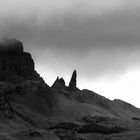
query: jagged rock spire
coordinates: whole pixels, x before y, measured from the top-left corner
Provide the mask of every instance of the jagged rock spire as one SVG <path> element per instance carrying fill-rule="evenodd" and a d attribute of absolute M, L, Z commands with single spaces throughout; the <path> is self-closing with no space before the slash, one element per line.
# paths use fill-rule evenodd
<path fill-rule="evenodd" d="M 60 90 L 65 88 L 66 86 L 65 87 L 65 82 L 63 78 L 61 78 L 57 77 L 57 78 L 52 86 L 52 88 L 59 89 L 60 89 Z"/>
<path fill-rule="evenodd" d="M 69 85 L 70 90 L 71 89 L 75 89 L 76 88 L 77 80 L 77 73 L 75 69 L 74 71 L 71 78 Z"/>

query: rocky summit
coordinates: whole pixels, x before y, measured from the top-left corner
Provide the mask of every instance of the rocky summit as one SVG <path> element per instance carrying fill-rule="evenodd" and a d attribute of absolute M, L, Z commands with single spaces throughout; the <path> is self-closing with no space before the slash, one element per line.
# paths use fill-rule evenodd
<path fill-rule="evenodd" d="M 8 39 L 6 40 L 2 40 L 4 41 L 0 42 L 0 54 L 2 55 L 6 55 L 6 54 L 10 55 L 15 54 L 19 54 L 19 55 L 23 53 L 23 47 L 22 42 L 19 41 L 15 39 Z"/>
<path fill-rule="evenodd" d="M 65 83 L 65 79 L 57 77 L 53 85 L 50 88 L 39 75 L 36 71 L 34 62 L 30 53 L 24 51 L 23 44 L 19 41 L 15 39 L 10 39 L 4 41 L 0 43 L 0 129 L 0 140 L 94 140 L 138 140 L 140 137 L 140 109 L 130 104 L 118 99 L 110 100 L 92 91 L 86 89 L 80 90 L 77 86 L 77 73 L 75 69 L 73 73 L 70 81 L 68 87 Z"/>
<path fill-rule="evenodd" d="M 39 74 L 35 71 L 34 66 L 34 62 L 30 54 L 26 52 L 23 51 L 23 46 L 21 42 L 13 39 L 14 40 L 10 39 L 12 40 L 3 41 L 5 42 L 0 43 L 0 81 L 7 81 L 15 83 L 26 79 L 27 80 L 42 80 L 42 81 L 44 80 L 40 78 Z"/>

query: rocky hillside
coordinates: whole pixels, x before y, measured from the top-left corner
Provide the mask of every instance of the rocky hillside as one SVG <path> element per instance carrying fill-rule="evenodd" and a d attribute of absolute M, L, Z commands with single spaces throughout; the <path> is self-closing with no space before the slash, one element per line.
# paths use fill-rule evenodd
<path fill-rule="evenodd" d="M 0 42 L 0 127 L 3 129 L 0 129 L 0 139 L 5 140 L 28 140 L 32 139 L 45 140 L 46 138 L 49 140 L 86 140 L 95 139 L 95 140 L 99 138 L 105 140 L 107 134 L 110 134 L 113 138 L 112 134 L 119 134 L 123 132 L 128 133 L 132 128 L 136 134 L 140 132 L 139 131 L 140 110 L 132 105 L 127 103 L 120 100 L 114 100 L 112 101 L 92 91 L 86 90 L 87 89 L 81 90 L 77 87 L 77 73 L 75 69 L 73 73 L 70 81 L 67 87 L 64 79 L 58 77 L 54 83 L 51 87 L 48 86 L 35 70 L 34 62 L 30 54 L 31 53 L 24 52 L 23 45 L 20 41 L 13 39 Z M 128 138 L 126 133 L 125 135 L 127 139 Z"/>
<path fill-rule="evenodd" d="M 115 117 L 125 119 L 130 119 L 135 116 L 136 117 L 140 117 L 140 109 L 137 108 L 130 104 L 120 100 L 110 100 L 92 91 L 86 90 L 87 89 L 81 90 L 76 87 L 77 78 L 77 74 L 76 70 L 74 70 L 68 88 L 65 84 L 65 82 L 63 78 L 57 78 L 51 88 L 55 96 L 56 95 L 57 95 L 57 99 L 59 103 L 59 108 L 66 116 L 66 118 L 73 119 L 78 119 L 88 114 L 89 115 L 93 116 L 98 115 L 102 116 Z"/>

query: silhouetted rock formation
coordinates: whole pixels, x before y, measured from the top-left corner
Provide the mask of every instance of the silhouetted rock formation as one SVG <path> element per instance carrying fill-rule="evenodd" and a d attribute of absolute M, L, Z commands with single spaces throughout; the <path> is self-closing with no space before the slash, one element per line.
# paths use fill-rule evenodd
<path fill-rule="evenodd" d="M 34 62 L 30 54 L 23 51 L 23 46 L 21 42 L 16 40 L 8 40 L 1 43 L 0 44 L 0 81 L 6 81 L 14 83 L 27 79 L 26 80 L 43 80 L 37 73 L 34 68 Z"/>
<path fill-rule="evenodd" d="M 7 40 L 1 43 L 0 44 L 0 111 L 2 111 L 2 114 L 11 116 L 12 108 L 11 100 L 12 101 L 22 104 L 26 104 L 29 107 L 39 112 L 50 112 L 54 104 L 54 102 L 56 103 L 55 97 L 53 95 L 51 89 L 44 81 L 35 70 L 34 62 L 30 54 L 31 53 L 24 52 L 23 50 L 23 46 L 21 42 L 16 40 Z"/>
<path fill-rule="evenodd" d="M 52 88 L 60 90 L 64 89 L 66 86 L 65 87 L 65 82 L 63 78 L 58 79 L 60 78 L 58 76 L 57 78 L 52 86 Z"/>
<path fill-rule="evenodd" d="M 69 89 L 76 89 L 77 77 L 77 73 L 75 69 L 74 71 L 71 78 L 69 85 Z"/>

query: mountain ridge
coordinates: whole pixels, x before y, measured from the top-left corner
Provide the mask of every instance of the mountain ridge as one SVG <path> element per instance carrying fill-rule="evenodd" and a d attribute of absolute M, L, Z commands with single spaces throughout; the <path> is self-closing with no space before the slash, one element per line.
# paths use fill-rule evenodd
<path fill-rule="evenodd" d="M 75 69 L 72 75 L 68 86 L 66 86 L 63 78 L 57 77 L 53 85 L 49 87 L 35 70 L 34 61 L 30 53 L 24 52 L 23 45 L 20 41 L 16 40 L 9 40 L 4 45 L 0 43 L 0 55 L 0 59 L 0 122 L 0 126 L 4 129 L 0 131 L 0 139 L 3 132 L 10 136 L 16 131 L 20 137 L 27 139 L 34 139 L 34 135 L 41 138 L 39 131 L 43 132 L 43 136 L 45 140 L 45 136 L 44 131 L 50 128 L 56 128 L 57 125 L 58 134 L 54 129 L 47 131 L 47 136 L 51 134 L 50 140 L 60 139 L 61 140 L 65 140 L 60 136 L 62 127 L 63 127 L 62 134 L 66 136 L 66 140 L 70 140 L 66 130 L 64 128 L 69 127 L 68 132 L 70 131 L 70 137 L 74 137 L 74 140 L 80 140 L 80 136 L 79 133 L 88 132 L 93 132 L 93 127 L 97 126 L 96 130 L 100 135 L 102 132 L 107 133 L 115 133 L 119 129 L 120 131 L 127 130 L 127 121 L 131 124 L 136 124 L 133 121 L 139 120 L 140 116 L 140 109 L 135 107 L 130 104 L 120 100 L 110 100 L 105 97 L 98 94 L 92 91 L 86 89 L 80 90 L 77 86 L 77 72 Z M 33 134 L 31 130 L 36 130 L 40 130 Z M 14 140 L 20 139 L 14 135 Z M 72 125 L 75 130 L 71 130 Z M 103 126 L 107 123 L 108 126 Z M 104 128 L 105 132 L 101 130 Z M 92 129 L 88 130 L 87 127 Z M 23 134 L 23 130 L 26 130 Z M 121 127 L 119 126 L 121 123 Z M 99 131 L 97 131 L 98 127 Z"/>

